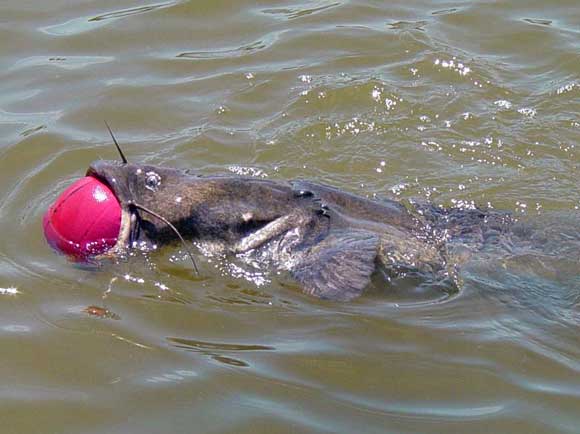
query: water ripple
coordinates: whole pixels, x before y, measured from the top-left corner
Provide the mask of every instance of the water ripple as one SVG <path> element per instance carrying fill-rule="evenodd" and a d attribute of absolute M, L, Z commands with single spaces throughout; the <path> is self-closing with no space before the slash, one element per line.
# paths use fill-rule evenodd
<path fill-rule="evenodd" d="M 342 4 L 338 2 L 334 2 L 322 1 L 318 0 L 318 1 L 309 3 L 308 5 L 304 5 L 300 8 L 297 4 L 294 8 L 278 8 L 264 9 L 261 11 L 263 14 L 267 14 L 276 16 L 281 17 L 288 20 L 291 20 L 319 13 L 328 9 L 334 8 L 339 6 Z M 317 7 L 311 7 L 313 3 L 320 3 L 321 5 Z"/>
<path fill-rule="evenodd" d="M 94 16 L 87 16 L 75 18 L 62 23 L 48 26 L 38 29 L 45 33 L 56 36 L 69 36 L 91 31 L 112 23 L 118 20 L 140 14 L 146 13 L 157 10 L 171 7 L 179 3 L 179 1 L 171 1 L 169 2 L 159 3 L 131 8 L 117 10 Z"/>

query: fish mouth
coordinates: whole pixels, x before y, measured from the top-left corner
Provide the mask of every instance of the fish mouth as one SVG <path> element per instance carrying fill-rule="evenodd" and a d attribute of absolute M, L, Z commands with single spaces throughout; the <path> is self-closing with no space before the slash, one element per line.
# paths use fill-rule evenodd
<path fill-rule="evenodd" d="M 107 186 L 111 191 L 121 206 L 121 220 L 119 233 L 115 245 L 104 252 L 93 257 L 96 259 L 102 259 L 113 258 L 127 251 L 134 242 L 135 233 L 138 231 L 137 224 L 138 220 L 135 215 L 135 211 L 131 205 L 131 201 L 126 198 L 127 195 L 122 193 L 118 180 L 114 175 L 110 174 L 108 168 L 120 167 L 117 162 L 105 161 L 101 161 L 92 162 L 87 170 L 86 175 L 95 178 Z"/>

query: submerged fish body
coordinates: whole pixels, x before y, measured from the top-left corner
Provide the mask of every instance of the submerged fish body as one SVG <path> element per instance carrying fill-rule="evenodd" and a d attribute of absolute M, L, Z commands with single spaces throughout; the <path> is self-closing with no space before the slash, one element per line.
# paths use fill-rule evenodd
<path fill-rule="evenodd" d="M 121 228 L 117 243 L 111 254 L 141 243 L 163 244 L 177 240 L 175 229 L 186 239 L 210 246 L 216 252 L 234 255 L 254 252 L 269 259 L 273 267 L 288 271 L 307 293 L 320 298 L 350 300 L 360 295 L 369 283 L 373 273 L 380 269 L 389 279 L 413 273 L 427 280 L 457 283 L 456 268 L 496 235 L 506 233 L 511 223 L 509 215 L 478 210 L 448 210 L 425 204 L 406 206 L 392 200 L 374 201 L 324 185 L 303 180 L 289 181 L 268 180 L 234 175 L 200 176 L 172 168 L 101 161 L 90 164 L 87 174 L 106 182 L 118 198 L 122 208 Z"/>

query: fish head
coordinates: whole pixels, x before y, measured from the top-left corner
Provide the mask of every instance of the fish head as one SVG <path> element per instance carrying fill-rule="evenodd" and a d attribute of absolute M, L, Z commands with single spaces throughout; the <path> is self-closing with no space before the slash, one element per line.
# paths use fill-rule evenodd
<path fill-rule="evenodd" d="M 199 177 L 183 170 L 172 168 L 143 164 L 122 163 L 117 161 L 98 160 L 90 164 L 86 174 L 96 178 L 108 185 L 118 200 L 121 206 L 121 227 L 117 243 L 113 251 L 130 247 L 134 247 L 135 243 L 144 240 L 154 242 L 159 239 L 166 238 L 175 239 L 175 233 L 169 226 L 177 227 L 180 231 L 184 231 L 184 223 L 190 216 L 195 193 L 195 187 L 191 182 Z"/>

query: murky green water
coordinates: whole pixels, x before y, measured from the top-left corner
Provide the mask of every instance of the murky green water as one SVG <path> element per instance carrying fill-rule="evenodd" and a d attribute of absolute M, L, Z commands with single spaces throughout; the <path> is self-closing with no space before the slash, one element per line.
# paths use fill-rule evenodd
<path fill-rule="evenodd" d="M 154 433 L 227 432 L 580 433 L 580 169 L 580 8 L 576 0 L 490 2 L 486 1 L 176 1 L 153 3 L 130 1 L 4 0 L 0 6 L 0 301 L 0 419 L 3 433 Z M 94 271 L 75 267 L 46 247 L 40 225 L 43 212 L 65 186 L 83 174 L 90 160 L 116 157 L 103 123 L 111 123 L 130 160 L 215 172 L 228 170 L 275 178 L 310 178 L 369 196 L 425 197 L 445 205 L 490 204 L 537 223 L 546 252 L 484 258 L 464 270 L 464 291 L 447 302 L 428 302 L 420 291 L 374 293 L 348 304 L 323 302 L 304 296 L 275 279 L 262 286 L 203 261 L 203 279 L 196 279 L 177 248 Z"/>

